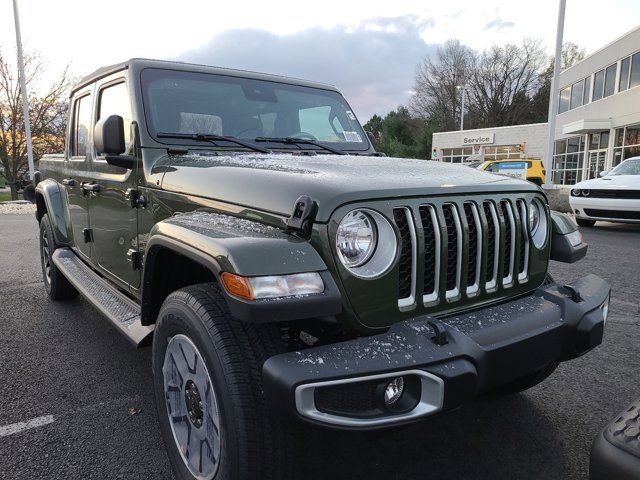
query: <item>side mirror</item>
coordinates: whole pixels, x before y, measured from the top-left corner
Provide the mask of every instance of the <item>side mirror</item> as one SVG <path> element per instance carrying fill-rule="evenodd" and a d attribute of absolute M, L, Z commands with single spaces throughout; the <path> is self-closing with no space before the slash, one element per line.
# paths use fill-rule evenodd
<path fill-rule="evenodd" d="M 608 173 L 608 171 L 604 170 L 600 172 L 599 175 L 601 177 L 603 177 L 607 175 Z"/>
<path fill-rule="evenodd" d="M 126 149 L 124 133 L 124 122 L 122 117 L 118 115 L 111 115 L 98 121 L 94 128 L 94 143 L 97 154 L 105 154 L 105 158 L 108 164 L 114 166 L 127 169 L 133 169 L 135 166 L 135 157 L 126 155 L 122 155 Z"/>

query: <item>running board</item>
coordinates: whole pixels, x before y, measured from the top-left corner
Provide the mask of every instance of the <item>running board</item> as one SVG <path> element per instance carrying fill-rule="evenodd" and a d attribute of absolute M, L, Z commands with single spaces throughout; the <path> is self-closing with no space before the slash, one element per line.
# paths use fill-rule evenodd
<path fill-rule="evenodd" d="M 128 339 L 135 345 L 139 346 L 143 340 L 153 332 L 153 326 L 142 326 L 141 321 L 140 310 L 139 306 L 107 282 L 84 263 L 74 252 L 67 248 L 59 248 L 54 251 L 52 258 L 55 265 L 62 273 L 85 298 L 111 321 L 114 326 Z"/>

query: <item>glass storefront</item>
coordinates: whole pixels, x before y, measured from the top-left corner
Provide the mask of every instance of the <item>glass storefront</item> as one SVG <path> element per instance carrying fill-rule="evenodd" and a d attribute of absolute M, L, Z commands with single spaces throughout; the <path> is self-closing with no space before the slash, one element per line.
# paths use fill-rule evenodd
<path fill-rule="evenodd" d="M 624 160 L 631 157 L 640 156 L 640 124 L 637 124 L 621 128 L 615 129 L 615 141 L 614 146 L 612 168 L 616 166 Z"/>
<path fill-rule="evenodd" d="M 445 162 L 456 163 L 465 163 L 468 157 L 472 155 L 472 147 L 466 147 L 464 148 L 444 148 L 441 150 L 442 154 L 441 160 Z"/>
<path fill-rule="evenodd" d="M 561 140 L 555 142 L 555 149 L 553 165 L 553 183 L 563 185 L 572 185 L 582 180 L 583 176 L 584 156 L 585 144 L 583 135 Z"/>

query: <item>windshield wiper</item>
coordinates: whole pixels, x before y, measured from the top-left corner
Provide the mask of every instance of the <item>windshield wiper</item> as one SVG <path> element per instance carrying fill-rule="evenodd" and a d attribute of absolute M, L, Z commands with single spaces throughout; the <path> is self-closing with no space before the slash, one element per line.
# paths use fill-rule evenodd
<path fill-rule="evenodd" d="M 315 146 L 323 149 L 338 155 L 346 155 L 345 151 L 332 147 L 328 146 L 324 144 L 314 140 L 291 137 L 258 137 L 254 138 L 254 142 L 274 142 L 297 145 L 300 144 L 306 144 Z"/>
<path fill-rule="evenodd" d="M 227 141 L 258 152 L 265 153 L 271 153 L 269 150 L 253 144 L 231 136 L 225 136 L 212 134 L 194 133 L 160 132 L 155 135 L 160 138 L 166 138 L 185 139 L 197 141 L 204 141 L 212 143 L 217 146 L 216 142 L 223 141 Z"/>

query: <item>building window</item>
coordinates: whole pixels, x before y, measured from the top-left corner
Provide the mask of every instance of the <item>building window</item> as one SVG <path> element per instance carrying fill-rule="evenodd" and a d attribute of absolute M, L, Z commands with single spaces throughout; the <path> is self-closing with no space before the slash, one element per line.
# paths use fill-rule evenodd
<path fill-rule="evenodd" d="M 606 68 L 605 75 L 604 92 L 603 97 L 607 97 L 613 95 L 615 92 L 615 83 L 617 71 L 617 63 L 610 66 Z"/>
<path fill-rule="evenodd" d="M 629 85 L 629 75 L 630 69 L 631 57 L 627 57 L 622 60 L 621 63 L 620 75 L 618 91 L 620 92 L 626 90 Z"/>
<path fill-rule="evenodd" d="M 465 163 L 468 157 L 472 156 L 472 148 L 468 147 L 469 148 L 442 148 L 442 161 L 452 163 Z"/>
<path fill-rule="evenodd" d="M 573 109 L 582 106 L 584 89 L 584 80 L 574 83 L 571 88 L 571 92 L 570 109 Z"/>
<path fill-rule="evenodd" d="M 612 168 L 616 166 L 626 159 L 636 156 L 640 156 L 640 124 L 638 124 L 616 129 L 615 136 L 615 143 Z"/>
<path fill-rule="evenodd" d="M 584 79 L 585 84 L 584 89 L 583 105 L 590 103 L 590 98 L 591 80 L 591 76 L 589 76 Z"/>
<path fill-rule="evenodd" d="M 629 87 L 630 88 L 640 85 L 640 52 L 632 55 L 631 67 Z"/>
<path fill-rule="evenodd" d="M 569 110 L 570 105 L 571 91 L 571 86 L 566 87 L 560 91 L 559 102 L 558 113 L 563 113 Z"/>
<path fill-rule="evenodd" d="M 555 152 L 553 162 L 553 183 L 563 185 L 572 185 L 582 180 L 582 174 L 584 153 L 585 145 L 581 136 L 577 136 L 555 142 Z"/>
<path fill-rule="evenodd" d="M 594 82 L 593 95 L 592 97 L 593 101 L 599 100 L 599 99 L 603 98 L 603 92 L 604 84 L 605 72 L 606 71 L 602 70 L 595 73 L 594 78 Z"/>
<path fill-rule="evenodd" d="M 609 131 L 602 131 L 602 132 L 590 134 L 589 150 L 595 150 L 604 149 L 608 148 L 609 138 Z"/>
<path fill-rule="evenodd" d="M 518 145 L 503 145 L 499 146 L 484 147 L 484 160 L 496 160 L 517 159 L 521 159 L 520 146 Z"/>

